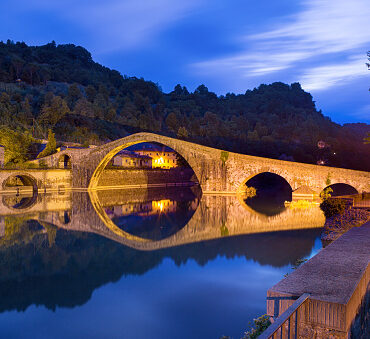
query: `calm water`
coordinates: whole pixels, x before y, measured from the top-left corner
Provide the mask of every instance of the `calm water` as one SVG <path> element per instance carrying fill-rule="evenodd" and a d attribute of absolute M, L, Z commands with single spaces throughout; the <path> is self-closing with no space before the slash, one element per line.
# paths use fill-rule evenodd
<path fill-rule="evenodd" d="M 316 206 L 308 210 L 284 208 L 274 209 L 275 213 L 270 213 L 272 207 L 267 205 L 265 214 L 259 203 L 246 204 L 244 200 L 233 197 L 200 195 L 196 188 L 162 189 L 152 190 L 125 190 L 99 191 L 93 195 L 78 192 L 32 197 L 3 197 L 0 203 L 0 314 L 1 338 L 218 338 L 225 334 L 239 339 L 253 318 L 265 313 L 266 290 L 283 278 L 297 259 L 310 257 L 321 249 L 320 232 L 325 219 Z"/>

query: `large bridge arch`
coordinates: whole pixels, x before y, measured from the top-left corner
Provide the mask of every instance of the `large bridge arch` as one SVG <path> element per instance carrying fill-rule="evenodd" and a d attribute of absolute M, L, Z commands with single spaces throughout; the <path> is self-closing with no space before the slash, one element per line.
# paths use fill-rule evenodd
<path fill-rule="evenodd" d="M 203 177 L 201 169 L 197 160 L 197 154 L 191 150 L 191 148 L 186 147 L 187 142 L 158 135 L 147 133 L 141 133 L 128 136 L 117 140 L 101 147 L 97 150 L 92 150 L 89 157 L 94 156 L 96 165 L 88 184 L 88 189 L 91 190 L 97 189 L 100 177 L 104 169 L 116 154 L 122 150 L 139 143 L 159 143 L 172 149 L 184 158 L 192 169 L 199 183 L 201 182 L 201 178 Z"/>

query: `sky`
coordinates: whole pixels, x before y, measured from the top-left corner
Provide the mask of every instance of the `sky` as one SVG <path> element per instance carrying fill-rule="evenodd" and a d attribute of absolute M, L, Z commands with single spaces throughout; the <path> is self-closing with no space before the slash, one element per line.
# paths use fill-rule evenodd
<path fill-rule="evenodd" d="M 178 82 L 192 91 L 201 84 L 205 84 L 209 90 L 221 95 L 231 92 L 242 93 L 263 83 L 267 84 L 277 81 L 288 83 L 300 82 L 303 89 L 311 93 L 318 109 L 337 123 L 358 122 L 370 123 L 370 73 L 365 64 L 367 60 L 366 53 L 370 48 L 370 7 L 367 0 L 199 0 L 0 0 L 0 40 L 23 41 L 29 45 L 39 45 L 54 41 L 58 44 L 71 43 L 82 46 L 90 51 L 94 60 L 125 75 L 140 77 L 158 83 L 165 92 L 170 92 Z"/>

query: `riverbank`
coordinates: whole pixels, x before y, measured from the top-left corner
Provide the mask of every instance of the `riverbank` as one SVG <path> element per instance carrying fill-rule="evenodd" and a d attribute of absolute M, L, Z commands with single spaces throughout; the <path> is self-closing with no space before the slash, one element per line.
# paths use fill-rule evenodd
<path fill-rule="evenodd" d="M 370 221 L 359 227 L 355 227 L 323 249 L 317 254 L 284 279 L 267 291 L 267 314 L 275 319 L 288 309 L 298 297 L 308 292 L 309 298 L 297 308 L 297 325 L 299 338 L 347 338 L 355 318 L 359 312 L 362 302 L 368 290 L 370 275 L 370 241 Z"/>
<path fill-rule="evenodd" d="M 347 207 L 343 213 L 335 215 L 326 219 L 322 235 L 321 240 L 328 242 L 334 241 L 349 230 L 354 227 L 358 227 L 370 220 L 370 210 L 366 209 L 361 209 L 357 208 Z"/>

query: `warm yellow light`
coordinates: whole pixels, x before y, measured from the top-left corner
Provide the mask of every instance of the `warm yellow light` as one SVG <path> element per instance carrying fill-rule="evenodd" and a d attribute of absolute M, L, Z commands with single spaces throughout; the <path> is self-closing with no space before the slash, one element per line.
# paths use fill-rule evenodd
<path fill-rule="evenodd" d="M 157 201 L 152 201 L 152 206 L 153 210 L 157 210 L 158 211 L 163 212 L 165 206 L 169 204 L 170 200 L 161 200 Z"/>

